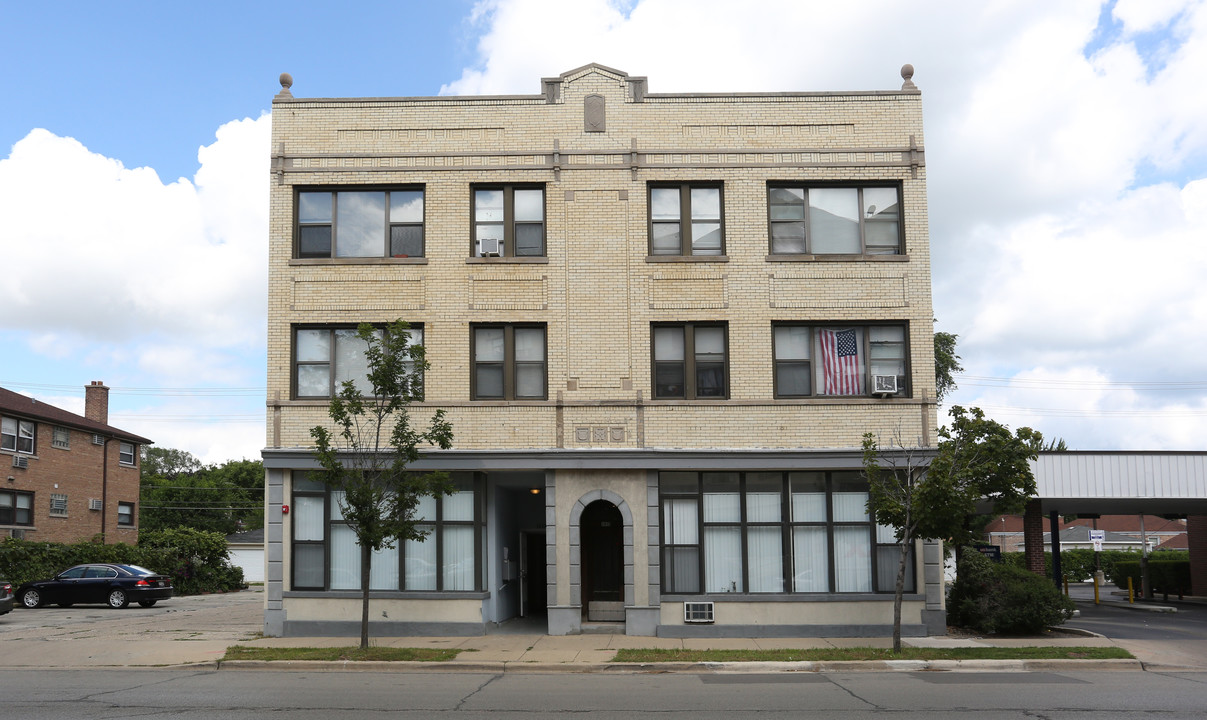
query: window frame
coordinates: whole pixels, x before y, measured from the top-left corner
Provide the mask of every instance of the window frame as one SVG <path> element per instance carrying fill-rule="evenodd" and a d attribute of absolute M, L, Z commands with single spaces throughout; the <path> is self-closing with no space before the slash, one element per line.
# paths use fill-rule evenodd
<path fill-rule="evenodd" d="M 0 505 L 0 526 L 21 527 L 34 527 L 34 511 L 36 500 L 36 493 L 16 490 L 0 490 L 0 497 L 7 496 L 11 499 L 8 506 Z M 23 507 L 17 503 L 21 499 L 25 500 Z M 22 510 L 26 520 L 21 522 Z"/>
<path fill-rule="evenodd" d="M 649 257 L 658 258 L 691 257 L 723 259 L 727 257 L 726 236 L 724 183 L 720 181 L 693 181 L 680 183 L 668 182 L 651 182 L 647 184 L 647 252 Z M 694 189 L 715 189 L 718 193 L 718 216 L 716 220 L 719 227 L 720 241 L 718 253 L 695 252 L 693 244 L 694 234 L 691 193 Z M 654 190 L 678 189 L 679 195 L 679 214 L 676 220 L 654 219 Z M 654 245 L 656 226 L 677 224 L 679 228 L 679 251 L 675 253 L 656 251 Z M 711 221 L 711 218 L 701 218 L 701 221 Z"/>
<path fill-rule="evenodd" d="M 475 401 L 547 401 L 549 396 L 549 369 L 548 354 L 549 338 L 547 323 L 504 323 L 486 322 L 470 324 L 469 364 L 470 368 L 470 400 Z M 516 360 L 515 329 L 540 329 L 543 334 L 543 353 L 541 362 Z M 478 330 L 502 329 L 504 334 L 504 349 L 502 361 L 477 361 Z M 515 391 L 518 384 L 517 371 L 521 365 L 539 365 L 542 369 L 543 387 L 541 396 L 518 396 Z M 503 393 L 499 396 L 480 396 L 478 376 L 480 365 L 502 365 L 503 381 Z"/>
<path fill-rule="evenodd" d="M 473 518 L 469 520 L 445 520 L 445 496 L 438 496 L 432 499 L 435 505 L 435 518 L 417 521 L 417 525 L 427 527 L 430 531 L 424 542 L 436 542 L 436 589 L 413 589 L 405 587 L 407 566 L 406 541 L 398 541 L 398 587 L 391 589 L 370 589 L 374 592 L 439 594 L 462 593 L 482 593 L 484 588 L 483 543 L 485 524 L 485 480 L 481 473 L 455 473 L 468 482 L 473 493 Z M 315 485 L 322 485 L 321 481 L 309 481 L 301 471 L 295 471 L 295 479 L 291 493 L 295 503 L 298 497 L 321 498 L 323 540 L 297 540 L 297 514 L 291 513 L 290 526 L 290 590 L 297 592 L 360 592 L 359 589 L 332 589 L 331 565 L 332 561 L 331 543 L 333 527 L 348 524 L 332 517 L 334 504 L 333 493 L 339 489 L 324 486 L 316 490 Z M 451 527 L 466 527 L 473 526 L 474 587 L 466 590 L 448 590 L 444 588 L 444 529 Z M 297 548 L 322 546 L 322 586 L 298 586 L 294 570 L 297 566 Z"/>
<path fill-rule="evenodd" d="M 17 454 L 36 455 L 37 443 L 37 422 L 9 415 L 0 416 L 0 450 Z"/>
<path fill-rule="evenodd" d="M 878 321 L 858 323 L 847 323 L 780 320 L 772 322 L 772 371 L 773 391 L 775 399 L 836 398 L 864 398 L 885 395 L 889 398 L 911 398 L 913 390 L 910 348 L 910 323 L 906 321 Z M 816 352 L 816 330 L 836 330 L 848 328 L 862 330 L 862 338 L 859 350 L 865 367 L 863 374 L 864 392 L 856 395 L 825 394 L 818 391 L 818 372 Z M 903 374 L 898 376 L 899 381 L 897 393 L 874 393 L 871 330 L 874 328 L 899 328 L 903 336 L 901 343 Z M 803 361 L 796 358 L 780 359 L 776 331 L 780 328 L 807 328 L 808 332 L 809 357 Z M 780 368 L 790 363 L 807 364 L 810 386 L 810 394 L 790 394 L 780 390 Z"/>
<path fill-rule="evenodd" d="M 296 400 L 330 400 L 339 391 L 336 362 L 338 355 L 334 332 L 342 330 L 358 330 L 360 323 L 334 323 L 308 324 L 291 324 L 290 345 L 290 398 Z M 310 360 L 298 361 L 298 331 L 327 331 L 329 335 L 329 352 L 327 361 Z M 298 368 L 306 365 L 313 366 L 328 365 L 328 395 L 299 395 Z M 412 340 L 417 329 L 421 335 L 421 341 L 417 344 L 424 345 L 426 337 L 423 323 L 409 323 L 408 332 Z M 422 402 L 424 394 L 424 377 L 421 373 L 418 377 L 418 387 L 410 401 Z M 384 323 L 371 323 L 374 329 L 384 334 L 389 325 Z"/>
<path fill-rule="evenodd" d="M 730 377 L 730 357 L 728 321 L 701 321 L 697 322 L 654 322 L 650 323 L 651 391 L 651 400 L 666 400 L 717 401 L 730 399 L 731 386 Z M 711 329 L 718 328 L 722 331 L 724 344 L 722 361 L 724 390 L 721 396 L 699 396 L 698 353 L 695 342 L 696 329 Z M 680 328 L 683 334 L 683 361 L 657 359 L 656 330 Z M 683 391 L 682 395 L 659 394 L 658 369 L 660 364 L 671 364 L 679 361 L 682 367 Z"/>
<path fill-rule="evenodd" d="M 70 439 L 71 433 L 70 429 L 62 426 L 54 426 L 52 433 L 52 447 L 63 449 L 70 449 Z"/>
<path fill-rule="evenodd" d="M 137 444 L 125 441 L 119 441 L 119 464 L 124 466 L 131 467 L 136 466 L 137 450 Z M 129 459 L 125 459 L 128 455 Z"/>
<path fill-rule="evenodd" d="M 401 184 L 384 186 L 364 185 L 330 186 L 298 186 L 293 191 L 293 245 L 292 258 L 296 260 L 334 260 L 350 262 L 383 259 L 404 261 L 413 258 L 426 259 L 427 194 L 425 186 Z M 339 193 L 351 193 L 355 192 L 379 192 L 383 194 L 384 212 L 381 253 L 373 255 L 353 256 L 342 256 L 338 254 L 338 230 Z M 423 206 L 420 222 L 392 222 L 390 215 L 390 193 L 420 192 Z M 328 193 L 330 197 L 330 222 L 302 222 L 300 217 L 301 197 L 304 193 Z M 419 227 L 419 255 L 392 253 L 392 233 L 394 227 Z M 327 254 L 304 253 L 302 246 L 302 233 L 304 227 L 330 227 L 330 246 Z"/>
<path fill-rule="evenodd" d="M 117 504 L 117 525 L 120 527 L 133 527 L 136 525 L 135 518 L 136 505 L 134 502 L 120 501 Z M 127 521 L 123 523 L 123 513 L 126 517 Z"/>
<path fill-rule="evenodd" d="M 805 257 L 823 259 L 850 257 L 865 258 L 871 256 L 898 257 L 906 255 L 905 226 L 903 209 L 903 183 L 899 181 L 849 183 L 805 183 L 786 181 L 774 181 L 767 184 L 766 200 L 768 251 L 771 258 L 788 258 Z M 858 231 L 861 250 L 857 253 L 836 253 L 816 252 L 810 224 L 810 206 L 809 191 L 816 189 L 856 189 L 856 203 L 859 210 Z M 897 242 L 894 252 L 868 252 L 867 221 L 864 210 L 864 191 L 871 189 L 891 189 L 897 192 Z M 789 220 L 773 218 L 771 196 L 774 189 L 785 189 L 802 190 L 804 194 L 802 202 L 803 212 L 802 218 Z M 775 226 L 803 222 L 804 250 L 800 252 L 777 252 L 775 246 Z"/>
<path fill-rule="evenodd" d="M 548 258 L 548 194 L 544 183 L 475 183 L 470 186 L 470 223 L 469 256 L 476 259 L 497 258 Z M 516 225 L 533 225 L 535 221 L 527 220 L 517 220 L 515 213 L 515 194 L 516 190 L 523 191 L 539 190 L 541 194 L 540 251 L 535 254 L 516 254 Z M 477 200 L 478 192 L 503 191 L 503 220 L 479 220 Z M 502 225 L 503 233 L 502 242 L 502 251 L 496 255 L 482 255 L 479 243 L 479 226 Z"/>
<path fill-rule="evenodd" d="M 660 581 L 664 596 L 708 596 L 719 597 L 753 595 L 759 596 L 778 595 L 809 596 L 870 594 L 887 595 L 895 591 L 895 564 L 891 582 L 880 583 L 879 550 L 897 545 L 879 542 L 875 514 L 869 513 L 864 521 L 835 520 L 834 497 L 838 483 L 858 476 L 858 470 L 707 471 L 663 471 L 659 473 L 658 490 Z M 742 589 L 729 592 L 710 591 L 705 587 L 709 553 L 708 528 L 738 528 L 740 533 L 739 553 Z M 865 531 L 871 590 L 838 590 L 838 555 L 835 551 L 835 529 L 856 528 Z M 793 540 L 796 529 L 803 527 L 824 528 L 827 545 L 826 571 L 828 575 L 825 590 L 797 591 L 795 583 L 799 565 Z M 781 551 L 781 589 L 751 591 L 751 529 L 778 527 Z M 737 520 L 706 520 L 706 477 L 710 475 L 736 475 L 740 512 Z M 793 483 L 796 475 L 821 475 L 825 494 L 825 520 L 800 520 L 793 515 Z M 779 476 L 780 505 L 778 522 L 753 520 L 748 500 L 751 476 Z M 668 541 L 668 509 L 674 502 L 695 502 L 695 543 L 673 543 Z M 672 557 L 677 549 L 694 549 L 696 553 L 696 590 L 677 587 L 671 574 L 677 560 Z M 917 593 L 916 550 L 910 547 L 908 563 L 911 569 L 907 574 L 905 592 L 911 594 Z M 689 476 L 695 475 L 694 485 L 690 484 Z M 679 486 L 669 490 L 670 483 L 675 483 Z"/>

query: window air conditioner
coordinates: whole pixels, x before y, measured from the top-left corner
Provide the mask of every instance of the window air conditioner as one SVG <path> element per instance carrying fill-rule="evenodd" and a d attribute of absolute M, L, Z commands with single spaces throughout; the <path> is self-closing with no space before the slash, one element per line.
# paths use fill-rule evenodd
<path fill-rule="evenodd" d="M 684 602 L 684 623 L 714 623 L 714 602 Z"/>
<path fill-rule="evenodd" d="M 896 394 L 898 391 L 896 375 L 873 375 L 873 394 Z"/>
<path fill-rule="evenodd" d="M 88 504 L 89 510 L 98 511 L 102 509 L 102 500 L 93 498 L 94 499 L 90 499 Z"/>
<path fill-rule="evenodd" d="M 17 468 L 24 469 L 28 469 L 28 458 L 21 456 L 13 456 L 12 461 L 12 467 Z"/>
<path fill-rule="evenodd" d="M 478 240 L 479 248 L 479 255 L 482 257 L 500 257 L 502 242 L 499 238 L 487 238 Z"/>
<path fill-rule="evenodd" d="M 104 437 L 99 434 L 92 434 L 92 443 L 95 445 L 104 445 Z"/>

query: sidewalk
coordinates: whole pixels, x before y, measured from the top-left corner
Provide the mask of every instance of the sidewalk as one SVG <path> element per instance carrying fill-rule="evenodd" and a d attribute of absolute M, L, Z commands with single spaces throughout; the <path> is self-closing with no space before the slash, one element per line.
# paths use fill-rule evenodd
<path fill-rule="evenodd" d="M 941 670 L 1085 672 L 1113 669 L 1137 670 L 1159 666 L 1163 670 L 1207 671 L 1207 664 L 1190 657 L 1170 666 L 1177 642 L 1111 640 L 1100 636 L 1059 633 L 1027 638 L 935 637 L 902 639 L 906 646 L 920 647 L 1120 646 L 1131 652 L 1138 660 L 801 662 L 627 664 L 611 662 L 618 648 L 747 649 L 798 649 L 854 647 L 891 647 L 891 638 L 785 638 L 677 639 L 606 634 L 548 636 L 535 629 L 508 623 L 487 635 L 468 637 L 374 637 L 371 642 L 378 646 L 450 648 L 463 650 L 456 659 L 442 663 L 294 662 L 221 661 L 227 647 L 237 644 L 259 647 L 355 647 L 357 638 L 261 638 L 263 590 L 255 589 L 239 593 L 175 598 L 151 610 L 131 609 L 116 611 L 103 607 L 28 610 L 20 608 L 0 619 L 0 668 L 160 667 L 183 666 L 235 669 L 443 672 L 458 671 L 499 673 L 516 672 L 824 672 Z"/>

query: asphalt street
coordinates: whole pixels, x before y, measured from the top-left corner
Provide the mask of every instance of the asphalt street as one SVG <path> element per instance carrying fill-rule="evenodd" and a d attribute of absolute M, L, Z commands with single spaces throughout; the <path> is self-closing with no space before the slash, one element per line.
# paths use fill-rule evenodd
<path fill-rule="evenodd" d="M 249 719 L 288 713 L 290 720 L 322 720 L 355 714 L 356 718 L 547 718 L 573 716 L 604 720 L 649 717 L 701 720 L 728 718 L 862 718 L 877 715 L 908 719 L 1087 720 L 1203 718 L 1207 693 L 1207 674 L 1168 674 L 1145 672 L 1074 673 L 943 673 L 611 674 L 529 674 L 216 671 L 212 669 L 98 670 L 0 670 L 0 718 L 36 718 L 43 720 L 168 716 L 177 719 Z"/>

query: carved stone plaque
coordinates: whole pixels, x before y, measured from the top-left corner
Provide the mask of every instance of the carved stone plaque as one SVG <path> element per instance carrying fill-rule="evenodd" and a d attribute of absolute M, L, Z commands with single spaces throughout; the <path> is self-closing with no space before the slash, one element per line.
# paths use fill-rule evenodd
<path fill-rule="evenodd" d="M 594 94 L 585 96 L 584 103 L 584 132 L 605 132 L 606 128 L 606 111 L 605 98 L 601 95 Z"/>

